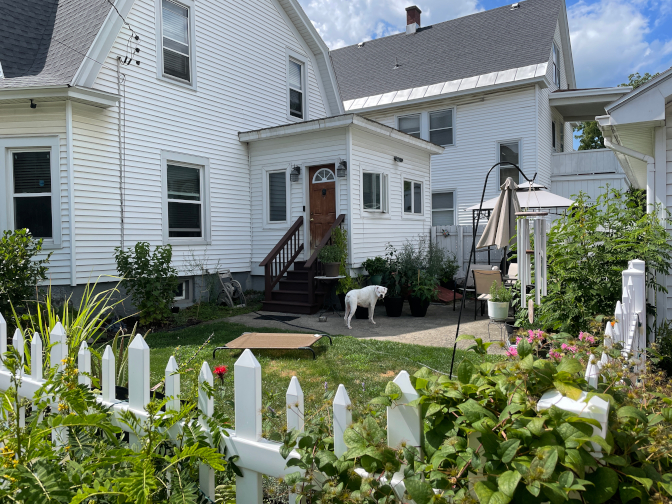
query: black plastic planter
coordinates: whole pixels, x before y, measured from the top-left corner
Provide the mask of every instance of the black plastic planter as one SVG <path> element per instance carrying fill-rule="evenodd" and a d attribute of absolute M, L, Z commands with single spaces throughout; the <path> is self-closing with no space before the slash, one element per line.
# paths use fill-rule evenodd
<path fill-rule="evenodd" d="M 355 318 L 358 319 L 368 319 L 369 317 L 369 309 L 365 307 L 358 306 L 355 313 Z"/>
<path fill-rule="evenodd" d="M 397 317 L 401 316 L 403 308 L 404 301 L 404 297 L 385 297 L 384 301 L 387 317 Z"/>
<path fill-rule="evenodd" d="M 430 303 L 429 300 L 423 300 L 412 295 L 409 299 L 409 304 L 411 311 L 412 316 L 417 317 L 425 317 Z"/>

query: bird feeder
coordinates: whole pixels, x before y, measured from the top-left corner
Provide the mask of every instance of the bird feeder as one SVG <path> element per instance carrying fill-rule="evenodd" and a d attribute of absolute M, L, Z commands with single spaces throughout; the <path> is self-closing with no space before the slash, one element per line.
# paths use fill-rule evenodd
<path fill-rule="evenodd" d="M 534 279 L 535 303 L 539 305 L 542 297 L 547 295 L 547 247 L 546 243 L 547 221 L 548 212 L 517 212 L 517 249 L 518 275 L 521 285 L 521 307 L 525 308 L 527 301 L 527 287 L 532 284 L 532 255 L 534 258 Z M 530 238 L 531 225 L 534 231 L 534 249 L 531 249 Z"/>

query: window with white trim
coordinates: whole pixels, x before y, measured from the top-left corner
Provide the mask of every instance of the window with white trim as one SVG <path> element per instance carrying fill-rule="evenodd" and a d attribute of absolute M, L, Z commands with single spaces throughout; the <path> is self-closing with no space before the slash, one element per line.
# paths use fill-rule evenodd
<path fill-rule="evenodd" d="M 519 184 L 519 170 L 512 164 L 514 164 L 522 169 L 520 162 L 520 141 L 514 142 L 502 142 L 498 144 L 498 148 L 499 162 L 505 163 L 500 165 L 499 170 L 499 185 L 502 186 L 508 177 L 511 177 L 515 183 Z"/>
<path fill-rule="evenodd" d="M 453 109 L 449 109 L 447 110 L 431 112 L 429 114 L 429 141 L 437 145 L 445 146 L 454 144 L 453 127 Z"/>
<path fill-rule="evenodd" d="M 388 198 L 388 175 L 379 173 L 367 172 L 363 172 L 362 179 L 363 208 L 365 211 L 389 213 Z"/>
<path fill-rule="evenodd" d="M 168 161 L 167 168 L 168 231 L 168 236 L 174 238 L 182 238 L 203 237 L 203 228 L 204 214 L 202 193 L 203 185 L 203 167 L 184 166 Z"/>
<path fill-rule="evenodd" d="M 556 151 L 556 134 L 557 136 L 556 129 L 556 122 L 554 121 L 552 121 L 552 148 L 555 153 Z"/>
<path fill-rule="evenodd" d="M 398 117 L 398 130 L 408 134 L 417 138 L 421 138 L 421 126 L 420 128 L 421 120 L 421 114 L 413 114 L 415 115 L 402 116 Z"/>
<path fill-rule="evenodd" d="M 268 172 L 268 194 L 269 222 L 285 222 L 287 219 L 287 183 L 286 170 L 278 171 Z"/>
<path fill-rule="evenodd" d="M 51 149 L 36 149 L 34 150 L 11 151 L 12 197 L 13 215 L 14 219 L 13 228 L 18 229 L 27 228 L 35 238 L 53 239 L 52 191 L 51 168 Z"/>
<path fill-rule="evenodd" d="M 304 64 L 292 58 L 289 58 L 288 79 L 289 107 L 289 112 L 290 116 L 300 119 L 304 119 L 305 112 L 304 93 Z"/>
<path fill-rule="evenodd" d="M 192 82 L 191 57 L 190 8 L 184 5 L 170 0 L 161 0 L 162 28 L 162 53 L 163 75 L 172 77 L 188 83 Z"/>
<path fill-rule="evenodd" d="M 423 214 L 422 201 L 422 183 L 414 181 L 404 180 L 403 185 L 404 192 L 403 193 L 403 199 L 404 213 L 417 214 Z"/>
<path fill-rule="evenodd" d="M 560 51 L 554 41 L 553 43 L 552 55 L 553 65 L 553 77 L 555 85 L 559 88 L 561 87 L 560 72 Z"/>
<path fill-rule="evenodd" d="M 190 283 L 189 280 L 184 280 L 179 282 L 176 289 L 174 299 L 176 301 L 185 300 L 189 300 L 189 287 Z"/>
<path fill-rule="evenodd" d="M 560 123 L 560 152 L 564 152 L 564 135 L 565 125 L 564 123 Z"/>
<path fill-rule="evenodd" d="M 432 226 L 450 226 L 455 225 L 455 196 L 453 191 L 442 192 L 432 193 Z"/>

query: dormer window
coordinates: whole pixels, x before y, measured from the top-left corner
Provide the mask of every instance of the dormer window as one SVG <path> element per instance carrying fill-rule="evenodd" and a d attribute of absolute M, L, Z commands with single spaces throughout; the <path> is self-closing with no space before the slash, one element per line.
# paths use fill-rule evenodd
<path fill-rule="evenodd" d="M 553 77 L 555 85 L 559 88 L 561 87 L 560 72 L 560 52 L 556 44 L 553 42 L 553 52 L 552 56 L 553 60 Z"/>

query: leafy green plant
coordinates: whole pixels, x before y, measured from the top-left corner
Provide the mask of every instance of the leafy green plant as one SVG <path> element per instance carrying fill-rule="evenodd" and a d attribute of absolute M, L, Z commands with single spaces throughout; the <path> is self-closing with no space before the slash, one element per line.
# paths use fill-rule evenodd
<path fill-rule="evenodd" d="M 440 281 L 446 283 L 452 281 L 459 269 L 459 266 L 456 258 L 454 254 L 446 251 L 442 266 L 439 276 Z"/>
<path fill-rule="evenodd" d="M 659 275 L 664 277 L 670 272 L 672 261 L 672 247 L 666 227 L 670 217 L 663 220 L 658 219 L 659 208 L 648 214 L 642 207 L 637 196 L 610 187 L 592 203 L 584 193 L 579 194 L 568 212 L 555 221 L 549 232 L 547 241 L 548 291 L 535 315 L 545 329 L 576 333 L 586 327 L 590 318 L 595 314 L 613 313 L 614 307 L 621 296 L 621 272 L 626 269 L 629 260 L 640 259 L 646 262 L 648 287 L 656 291 L 668 292 L 665 286 L 657 282 Z"/>
<path fill-rule="evenodd" d="M 382 257 L 378 256 L 374 258 L 369 258 L 362 263 L 362 267 L 368 272 L 369 276 L 373 276 L 382 275 L 387 271 L 388 267 L 387 261 Z"/>
<path fill-rule="evenodd" d="M 342 255 L 342 251 L 338 246 L 334 245 L 328 245 L 323 247 L 320 251 L 318 255 L 319 260 L 323 263 L 340 263 Z"/>
<path fill-rule="evenodd" d="M 32 300 L 36 298 L 38 284 L 47 279 L 47 265 L 51 256 L 51 252 L 41 259 L 36 258 L 42 250 L 43 240 L 34 238 L 27 229 L 20 229 L 15 231 L 5 230 L 0 241 L 0 312 L 7 318 L 12 311 L 12 306 L 22 312 L 27 300 Z"/>
<path fill-rule="evenodd" d="M 337 294 L 347 294 L 350 290 L 359 289 L 362 287 L 362 279 L 358 276 L 353 277 L 349 275 L 346 275 L 345 278 L 340 279 L 337 288 Z"/>
<path fill-rule="evenodd" d="M 494 281 L 490 289 L 490 297 L 489 301 L 498 302 L 505 302 L 510 303 L 512 299 L 512 295 L 511 291 L 502 284 L 497 285 Z"/>
<path fill-rule="evenodd" d="M 158 324 L 168 319 L 171 315 L 171 309 L 178 283 L 177 272 L 171 265 L 172 255 L 172 249 L 171 245 L 157 246 L 152 253 L 149 243 L 145 242 L 137 242 L 134 248 L 129 248 L 125 250 L 120 247 L 115 248 L 115 259 L 117 263 L 117 269 L 123 278 L 122 284 L 130 294 L 140 313 L 140 321 L 142 325 Z"/>
<path fill-rule="evenodd" d="M 427 272 L 426 271 L 418 270 L 415 278 L 411 280 L 410 285 L 411 296 L 419 299 L 424 302 L 430 302 L 436 300 L 438 297 L 438 292 L 437 288 L 438 284 L 438 280 Z"/>
<path fill-rule="evenodd" d="M 656 342 L 650 350 L 652 356 L 651 360 L 654 366 L 660 370 L 665 372 L 667 376 L 672 378 L 672 321 L 666 320 L 657 328 L 656 335 Z"/>

